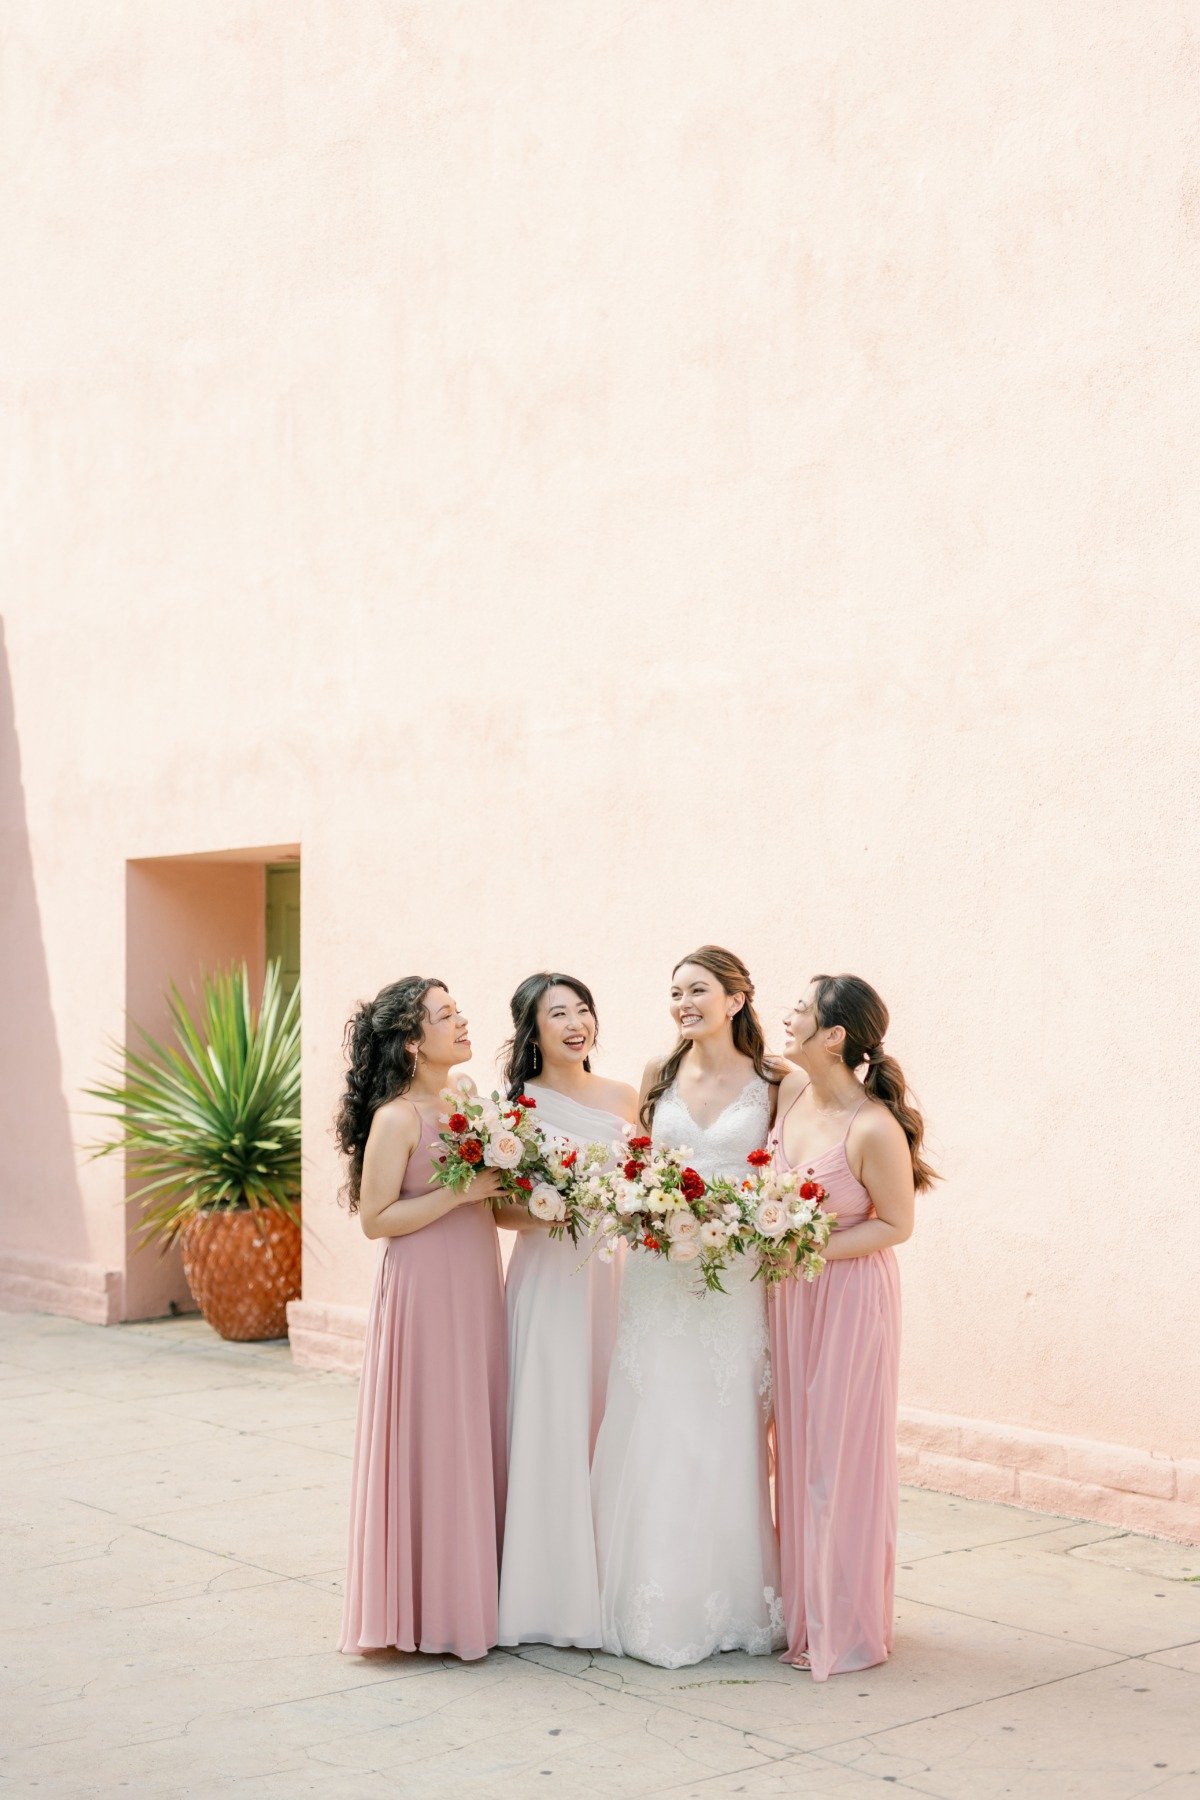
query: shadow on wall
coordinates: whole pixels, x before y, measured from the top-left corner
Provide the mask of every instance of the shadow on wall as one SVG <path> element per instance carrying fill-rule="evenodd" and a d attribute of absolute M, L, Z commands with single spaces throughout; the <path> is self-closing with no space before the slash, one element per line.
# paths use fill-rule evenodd
<path fill-rule="evenodd" d="M 3 626 L 0 620 L 0 996 L 0 1294 L 0 1305 L 52 1311 L 104 1324 L 119 1315 L 120 1274 L 88 1262 L 90 1248 L 67 1104 L 28 834 L 12 684 Z"/>

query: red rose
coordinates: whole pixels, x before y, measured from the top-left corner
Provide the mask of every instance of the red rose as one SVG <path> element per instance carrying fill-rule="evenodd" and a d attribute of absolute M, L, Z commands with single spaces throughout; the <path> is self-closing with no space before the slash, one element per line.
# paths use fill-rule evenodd
<path fill-rule="evenodd" d="M 515 1186 L 527 1193 L 532 1191 L 532 1182 L 528 1177 L 518 1176 L 515 1179 Z"/>
<path fill-rule="evenodd" d="M 461 1133 L 467 1131 L 469 1122 L 467 1116 L 459 1111 L 450 1115 L 447 1122 L 448 1129 L 453 1133 Z"/>
<path fill-rule="evenodd" d="M 746 1162 L 755 1167 L 764 1167 L 771 1161 L 771 1153 L 763 1147 L 750 1152 Z"/>
<path fill-rule="evenodd" d="M 641 1150 L 649 1148 L 652 1143 L 652 1137 L 645 1135 L 631 1138 L 629 1141 L 629 1147 L 633 1150 Z"/>
<path fill-rule="evenodd" d="M 681 1190 L 686 1200 L 690 1202 L 700 1199 L 705 1191 L 705 1184 L 703 1179 L 694 1169 L 687 1167 L 682 1171 L 680 1181 Z"/>
<path fill-rule="evenodd" d="M 807 1180 L 800 1185 L 799 1192 L 801 1198 L 807 1200 L 816 1199 L 820 1191 L 818 1185 L 811 1180 Z"/>
<path fill-rule="evenodd" d="M 643 1164 L 635 1159 L 631 1159 L 624 1164 L 623 1171 L 625 1178 L 631 1181 L 636 1179 L 642 1170 Z"/>
<path fill-rule="evenodd" d="M 483 1153 L 483 1146 L 477 1138 L 468 1138 L 463 1141 L 459 1148 L 459 1153 L 463 1160 L 471 1165 L 477 1165 L 482 1161 Z"/>
<path fill-rule="evenodd" d="M 536 1109 L 536 1101 L 531 1097 L 523 1093 L 516 1097 L 516 1104 L 530 1110 Z"/>
<path fill-rule="evenodd" d="M 661 1249 L 660 1241 L 648 1233 L 643 1238 L 642 1243 L 645 1248 L 650 1250 L 657 1251 Z"/>
<path fill-rule="evenodd" d="M 578 1150 L 574 1149 L 561 1158 L 562 1165 L 565 1169 L 570 1168 L 574 1165 L 578 1157 Z"/>

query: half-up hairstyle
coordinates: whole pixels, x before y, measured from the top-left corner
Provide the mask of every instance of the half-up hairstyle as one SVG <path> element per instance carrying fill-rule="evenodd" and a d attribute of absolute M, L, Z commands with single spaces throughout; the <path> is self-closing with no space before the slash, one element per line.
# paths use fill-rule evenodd
<path fill-rule="evenodd" d="M 782 1072 L 768 1059 L 762 1027 L 753 1005 L 755 988 L 745 964 L 732 951 L 713 945 L 706 945 L 679 960 L 672 971 L 673 976 L 685 963 L 700 966 L 716 978 L 727 995 L 743 994 L 744 1004 L 731 1021 L 734 1046 L 741 1054 L 751 1059 L 756 1073 L 773 1086 L 779 1082 Z M 691 1046 L 691 1040 L 681 1036 L 675 1047 L 662 1064 L 643 1101 L 639 1116 L 644 1129 L 650 1130 L 658 1101 L 674 1080 Z"/>
<path fill-rule="evenodd" d="M 841 1060 L 852 1072 L 867 1064 L 863 1084 L 867 1094 L 887 1107 L 900 1124 L 908 1142 L 916 1191 L 928 1189 L 939 1176 L 921 1154 L 925 1124 L 909 1093 L 901 1066 L 882 1049 L 889 1023 L 889 1013 L 881 997 L 866 981 L 852 975 L 813 976 L 815 1012 L 820 1029 L 841 1026 L 845 1033 Z"/>
<path fill-rule="evenodd" d="M 597 1031 L 598 1025 L 595 1003 L 590 989 L 578 978 L 561 973 L 541 972 L 527 978 L 519 985 L 510 1002 L 514 1033 L 502 1048 L 503 1062 L 502 1077 L 507 1096 L 514 1099 L 541 1070 L 544 1060 L 537 1038 L 537 1013 L 541 999 L 550 988 L 561 985 L 573 991 L 589 1008 Z M 589 1057 L 584 1059 L 583 1068 L 591 1073 Z"/>
<path fill-rule="evenodd" d="M 350 1213 L 358 1211 L 364 1152 L 373 1116 L 379 1106 L 403 1093 L 413 1081 L 417 1059 L 409 1044 L 422 1038 L 427 1018 L 425 1000 L 430 989 L 446 987 L 439 978 L 406 977 L 383 988 L 372 1001 L 361 1003 L 346 1026 L 344 1041 L 347 1060 L 346 1082 L 335 1119 L 335 1138 L 349 1165 L 345 1189 Z"/>

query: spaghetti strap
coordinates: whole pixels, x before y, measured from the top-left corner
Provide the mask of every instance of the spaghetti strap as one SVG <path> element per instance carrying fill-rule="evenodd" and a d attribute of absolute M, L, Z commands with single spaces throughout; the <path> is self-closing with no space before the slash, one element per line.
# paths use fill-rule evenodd
<path fill-rule="evenodd" d="M 774 1123 L 773 1129 L 775 1133 L 781 1134 L 784 1122 L 799 1099 L 811 1084 L 806 1082 L 805 1086 L 799 1089 L 782 1114 L 778 1114 Z"/>
<path fill-rule="evenodd" d="M 865 1095 L 859 1103 L 847 1124 L 846 1131 L 842 1140 L 843 1146 L 847 1143 L 850 1131 L 858 1115 L 866 1104 L 870 1096 Z"/>

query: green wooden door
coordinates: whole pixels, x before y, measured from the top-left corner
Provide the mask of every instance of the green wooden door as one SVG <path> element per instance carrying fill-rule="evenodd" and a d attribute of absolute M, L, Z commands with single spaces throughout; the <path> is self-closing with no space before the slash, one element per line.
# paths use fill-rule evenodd
<path fill-rule="evenodd" d="M 299 981 L 300 971 L 300 869 L 298 864 L 268 865 L 266 876 L 266 955 L 268 960 L 278 958 L 282 966 L 282 981 L 284 994 L 289 997 Z"/>

